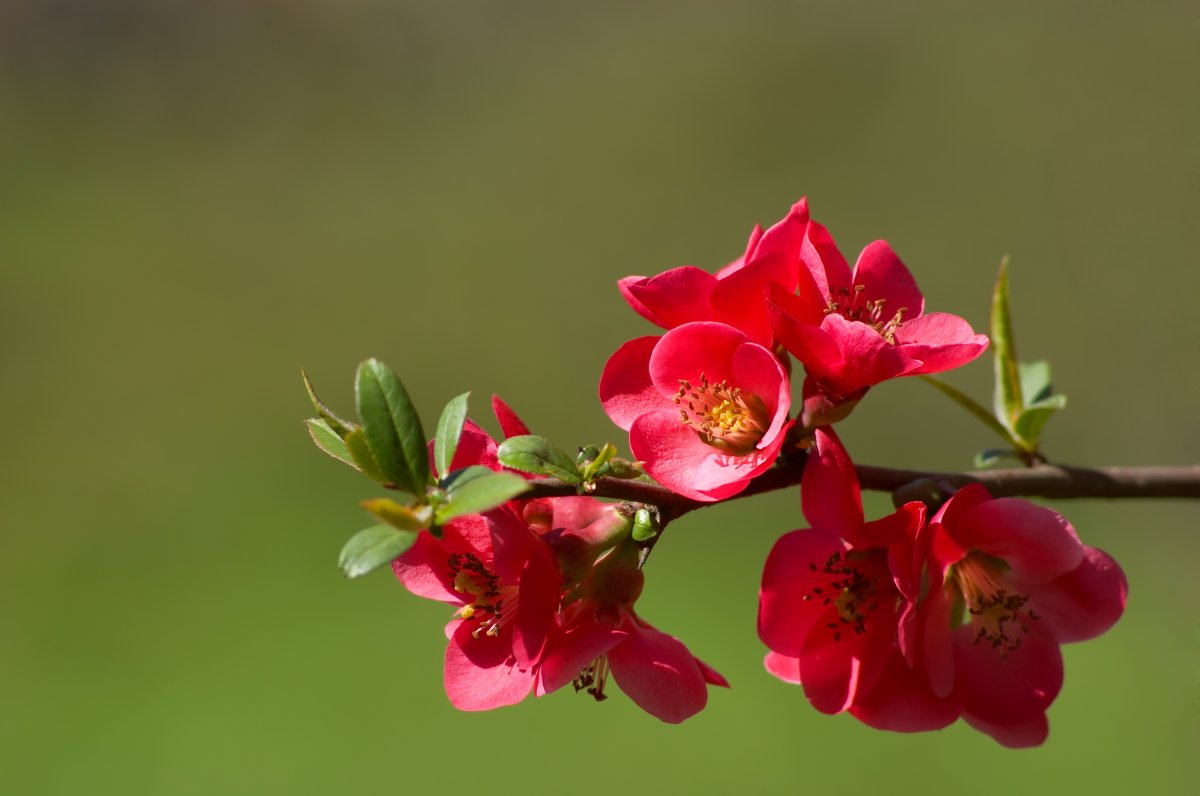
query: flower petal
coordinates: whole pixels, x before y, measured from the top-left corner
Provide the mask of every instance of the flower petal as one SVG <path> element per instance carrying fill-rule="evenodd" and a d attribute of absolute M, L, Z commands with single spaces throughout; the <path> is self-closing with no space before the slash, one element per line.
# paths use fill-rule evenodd
<path fill-rule="evenodd" d="M 815 447 L 810 450 L 803 474 L 801 492 L 802 512 L 812 527 L 848 539 L 860 530 L 864 520 L 859 484 L 853 463 L 844 447 L 831 428 L 823 427 L 815 431 Z"/>
<path fill-rule="evenodd" d="M 898 732 L 921 732 L 941 729 L 953 723 L 961 714 L 961 706 L 955 698 L 940 699 L 932 692 L 926 679 L 909 667 L 898 650 L 893 649 L 877 681 L 870 691 L 857 697 L 849 712 L 858 719 L 869 726 L 879 729 Z"/>
<path fill-rule="evenodd" d="M 492 400 L 493 412 L 499 423 L 505 437 L 528 435 L 530 432 L 528 427 L 503 399 L 493 393 Z"/>
<path fill-rule="evenodd" d="M 601 655 L 605 654 L 629 635 L 624 631 L 592 621 L 573 626 L 553 636 L 546 646 L 538 676 L 537 695 L 541 696 L 554 691 L 573 681 L 585 667 Z"/>
<path fill-rule="evenodd" d="M 618 280 L 618 289 L 629 305 L 641 316 L 652 323 L 663 328 L 670 328 L 656 314 L 644 305 L 640 299 L 636 297 L 632 291 L 632 286 L 645 283 L 649 277 L 641 276 L 630 276 Z"/>
<path fill-rule="evenodd" d="M 758 446 L 762 448 L 770 444 L 780 432 L 787 421 L 790 408 L 790 387 L 786 371 L 776 356 L 760 345 L 748 343 L 735 349 L 732 363 L 733 379 L 732 384 L 747 394 L 761 399 L 771 420 Z"/>
<path fill-rule="evenodd" d="M 764 660 L 764 667 L 771 674 L 785 682 L 800 685 L 800 675 L 799 658 L 786 656 L 772 651 L 766 654 Z"/>
<path fill-rule="evenodd" d="M 418 535 L 416 542 L 404 553 L 392 562 L 392 568 L 396 577 L 409 592 L 417 596 L 458 605 L 463 604 L 462 596 L 454 591 L 448 565 L 448 554 L 444 546 L 427 532 L 423 532 Z"/>
<path fill-rule="evenodd" d="M 856 633 L 851 625 L 838 620 L 838 611 L 831 608 L 824 618 L 829 621 L 817 621 L 806 637 L 799 656 L 801 682 L 806 696 L 814 707 L 823 713 L 834 714 L 847 710 L 855 701 L 858 695 L 869 690 L 881 674 L 894 641 L 897 625 L 894 607 L 881 598 L 882 605 L 874 611 L 866 610 L 865 632 Z"/>
<path fill-rule="evenodd" d="M 1065 575 L 1045 583 L 1028 587 L 1030 598 L 1029 606 L 1040 618 L 1040 623 L 1061 643 L 1080 641 L 1096 637 L 1110 628 L 1124 613 L 1128 587 L 1125 575 L 1118 565 L 1105 551 L 1085 546 L 1085 556 L 1079 566 Z"/>
<path fill-rule="evenodd" d="M 895 331 L 896 344 L 903 347 L 908 355 L 922 361 L 922 365 L 908 375 L 944 372 L 974 360 L 987 348 L 989 341 L 986 335 L 976 334 L 965 320 L 958 316 L 941 312 L 927 314 L 902 323 Z"/>
<path fill-rule="evenodd" d="M 644 463 L 645 471 L 662 485 L 684 496 L 703 501 L 720 500 L 740 492 L 751 478 L 769 467 L 778 453 L 778 447 L 764 451 L 754 450 L 742 456 L 729 455 L 704 442 L 695 430 L 682 423 L 678 414 L 670 410 L 641 415 L 630 428 L 630 448 L 636 458 Z"/>
<path fill-rule="evenodd" d="M 840 365 L 825 378 L 828 386 L 841 395 L 846 396 L 860 389 L 878 384 L 888 379 L 908 374 L 920 366 L 920 361 L 912 358 L 902 349 L 888 343 L 880 333 L 865 323 L 847 320 L 839 314 L 831 313 L 821 322 L 821 329 L 834 340 L 840 353 Z"/>
<path fill-rule="evenodd" d="M 522 571 L 519 584 L 517 612 L 513 627 L 512 650 L 518 665 L 525 668 L 532 668 L 542 652 L 557 612 L 560 594 L 561 584 L 554 558 L 546 545 L 539 543 L 532 547 L 531 554 Z"/>
<path fill-rule="evenodd" d="M 790 657 L 799 657 L 805 639 L 814 626 L 829 610 L 820 599 L 813 599 L 813 588 L 826 588 L 832 578 L 819 570 L 824 562 L 845 551 L 845 545 L 835 534 L 819 530 L 804 529 L 786 533 L 777 540 L 766 559 L 760 589 L 758 619 L 758 636 L 771 650 Z"/>
<path fill-rule="evenodd" d="M 470 623 L 462 623 L 455 631 L 447 647 L 445 658 L 444 683 L 447 696 L 457 709 L 471 711 L 487 710 L 520 702 L 533 689 L 534 675 L 531 670 L 519 668 L 511 654 L 511 640 L 505 632 L 496 638 L 482 633 L 477 639 L 472 635 Z"/>
<path fill-rule="evenodd" d="M 672 269 L 645 280 L 626 284 L 628 294 L 647 311 L 643 312 L 630 300 L 631 306 L 645 317 L 668 329 L 688 322 L 711 320 L 713 316 L 710 298 L 718 282 L 715 276 L 691 265 Z"/>
<path fill-rule="evenodd" d="M 671 636 L 650 628 L 637 626 L 633 621 L 623 625 L 630 635 L 607 653 L 613 677 L 623 692 L 645 711 L 667 723 L 679 723 L 703 709 L 707 702 L 707 686 L 704 675 L 696 661 L 683 643 Z"/>
<path fill-rule="evenodd" d="M 986 722 L 1000 724 L 1024 723 L 1045 712 L 1061 689 L 1063 674 L 1061 653 L 1057 641 L 1035 622 L 1022 637 L 1020 649 L 1004 652 L 985 643 L 975 644 L 975 627 L 970 623 L 954 630 L 953 639 L 956 669 L 956 689 L 963 697 L 964 711 Z"/>
<path fill-rule="evenodd" d="M 912 275 L 886 241 L 876 240 L 863 249 L 854 268 L 854 284 L 863 286 L 864 299 L 874 301 L 883 299 L 884 321 L 903 308 L 904 319 L 914 319 L 922 315 L 924 303 L 923 297 Z"/>
<path fill-rule="evenodd" d="M 649 363 L 652 352 L 661 337 L 648 336 L 634 339 L 621 346 L 606 363 L 599 385 L 599 397 L 605 412 L 614 423 L 627 432 L 636 418 L 642 414 L 669 406 L 669 399 L 653 386 L 649 373 Z"/>
<path fill-rule="evenodd" d="M 975 549 L 1003 560 L 1008 564 L 1015 578 L 1026 583 L 1042 583 L 1069 572 L 1080 564 L 1084 556 L 1084 548 L 1070 523 L 1055 511 L 1019 498 L 1000 498 L 978 504 L 950 522 L 943 520 L 943 527 L 959 546 L 965 549 Z"/>
<path fill-rule="evenodd" d="M 733 360 L 735 351 L 750 340 L 744 333 L 726 324 L 711 322 L 698 322 L 685 324 L 668 331 L 654 347 L 649 359 L 650 379 L 662 396 L 673 396 L 679 388 L 681 378 L 698 384 L 702 375 L 711 383 L 734 379 Z"/>
<path fill-rule="evenodd" d="M 973 728 L 988 735 L 1007 748 L 1029 748 L 1041 745 L 1048 737 L 1049 727 L 1046 715 L 1042 713 L 1021 722 L 1003 724 L 987 722 L 969 713 L 964 713 L 963 718 Z"/>
<path fill-rule="evenodd" d="M 823 304 L 827 305 L 834 292 L 850 288 L 852 276 L 848 263 L 838 249 L 832 237 L 824 226 L 811 220 L 807 227 L 800 254 L 802 262 L 811 275 L 814 282 L 823 295 Z"/>

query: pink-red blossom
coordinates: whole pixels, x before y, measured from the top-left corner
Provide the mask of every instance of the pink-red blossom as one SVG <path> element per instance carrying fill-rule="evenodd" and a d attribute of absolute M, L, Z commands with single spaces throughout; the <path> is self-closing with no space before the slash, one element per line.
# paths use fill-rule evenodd
<path fill-rule="evenodd" d="M 789 426 L 790 390 L 787 372 L 773 353 L 734 327 L 714 322 L 695 322 L 676 327 L 661 337 L 642 337 L 626 343 L 607 361 L 598 391 L 605 411 L 616 424 L 629 432 L 632 453 L 656 481 L 678 493 L 705 502 L 726 498 L 742 490 L 751 478 L 769 468 L 778 454 Z"/>
<path fill-rule="evenodd" d="M 905 653 L 913 665 L 923 671 L 934 694 L 960 702 L 965 721 L 1008 747 L 1034 746 L 1043 742 L 1049 729 L 1045 712 L 1060 691 L 1063 678 L 1060 644 L 1092 638 L 1108 630 L 1123 614 L 1128 586 L 1121 568 L 1105 552 L 1082 544 L 1069 522 L 1056 512 L 1019 498 L 993 498 L 982 485 L 969 485 L 952 496 L 922 533 L 919 544 L 928 574 L 928 590 L 918 610 L 906 618 Z"/>
<path fill-rule="evenodd" d="M 800 266 L 799 256 L 803 235 L 808 223 L 807 201 L 801 198 L 783 219 L 764 232 L 760 226 L 754 227 L 743 255 L 720 270 L 714 275 L 693 266 L 674 268 L 653 277 L 631 276 L 620 280 L 618 284 L 623 296 L 635 311 L 654 324 L 666 329 L 697 321 L 716 321 L 736 327 L 757 343 L 772 347 L 773 333 L 766 309 L 767 292 L 773 285 L 789 293 L 795 290 Z"/>
<path fill-rule="evenodd" d="M 830 405 L 858 399 L 867 388 L 893 377 L 941 372 L 969 362 L 983 352 L 988 342 L 986 336 L 975 334 L 965 319 L 946 313 L 924 313 L 924 298 L 911 274 L 886 241 L 875 241 L 864 248 L 852 270 L 824 226 L 811 221 L 806 228 L 800 254 L 804 267 L 799 271 L 797 293 L 772 285 L 769 295 L 771 318 L 776 339 L 804 365 L 807 375 L 805 398 L 820 395 Z"/>

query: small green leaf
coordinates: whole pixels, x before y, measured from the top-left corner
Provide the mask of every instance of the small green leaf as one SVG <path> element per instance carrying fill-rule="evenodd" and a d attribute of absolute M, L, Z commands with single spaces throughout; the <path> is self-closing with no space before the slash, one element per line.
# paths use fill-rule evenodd
<path fill-rule="evenodd" d="M 454 489 L 476 478 L 486 476 L 496 472 L 490 468 L 482 465 L 471 465 L 453 471 L 440 480 L 438 485 L 441 489 L 449 491 Z"/>
<path fill-rule="evenodd" d="M 1015 425 L 1015 432 L 1026 442 L 1026 449 L 1030 451 L 1036 451 L 1044 425 L 1055 413 L 1065 407 L 1067 403 L 1066 395 L 1056 394 L 1030 405 L 1025 408 L 1019 417 Z"/>
<path fill-rule="evenodd" d="M 377 498 L 363 501 L 359 504 L 370 513 L 394 528 L 407 531 L 418 531 L 425 528 L 430 524 L 431 514 L 428 505 L 416 509 L 401 504 L 388 498 Z"/>
<path fill-rule="evenodd" d="M 991 312 L 991 342 L 994 354 L 995 391 L 994 400 L 995 416 L 1006 428 L 1013 429 L 1023 407 L 1020 380 L 1017 364 L 1015 343 L 1011 319 L 1008 280 L 1008 260 L 1007 255 L 1001 263 L 994 290 Z"/>
<path fill-rule="evenodd" d="M 1007 428 L 983 406 L 950 384 L 928 375 L 923 375 L 918 377 L 938 390 L 964 408 L 1009 444 L 1017 444 L 1012 432 Z"/>
<path fill-rule="evenodd" d="M 478 514 L 499 506 L 530 488 L 527 481 L 516 473 L 500 472 L 493 472 L 486 475 L 470 479 L 464 482 L 460 479 L 447 493 L 447 499 L 435 511 L 435 522 L 440 525 L 456 517 L 473 514 Z"/>
<path fill-rule="evenodd" d="M 380 468 L 370 450 L 362 428 L 358 428 L 345 437 L 345 445 L 358 469 L 366 475 L 379 483 L 386 484 L 390 482 L 388 477 Z"/>
<path fill-rule="evenodd" d="M 640 477 L 644 474 L 641 469 L 638 462 L 634 462 L 620 458 L 613 458 L 609 463 L 609 475 L 615 478 L 622 479 L 635 479 Z"/>
<path fill-rule="evenodd" d="M 444 476 L 449 473 L 463 429 L 467 415 L 469 392 L 456 397 L 447 403 L 442 412 L 438 422 L 434 444 L 434 456 L 437 473 Z"/>
<path fill-rule="evenodd" d="M 582 477 L 584 481 L 591 481 L 599 475 L 606 473 L 608 469 L 606 465 L 613 459 L 617 452 L 617 448 L 610 443 L 607 443 L 596 452 L 594 456 L 589 456 L 587 460 L 582 473 Z"/>
<path fill-rule="evenodd" d="M 568 483 L 580 483 L 582 479 L 575 463 L 569 456 L 543 437 L 532 435 L 523 435 L 508 438 L 499 446 L 498 453 L 499 461 L 506 466 L 527 473 L 551 476 Z"/>
<path fill-rule="evenodd" d="M 414 532 L 397 530 L 387 525 L 378 525 L 364 530 L 354 535 L 343 548 L 339 557 L 339 566 L 347 577 L 356 578 L 390 562 L 410 548 L 419 535 Z"/>
<path fill-rule="evenodd" d="M 356 424 L 343 420 L 324 404 L 317 396 L 313 385 L 307 373 L 302 368 L 301 373 L 309 399 L 320 418 L 324 420 L 339 437 L 343 438 L 357 428 Z"/>
<path fill-rule="evenodd" d="M 979 452 L 974 459 L 974 467 L 977 469 L 984 469 L 989 468 L 1009 459 L 1018 464 L 1024 464 L 1019 452 L 1012 449 L 1005 448 L 1003 449 L 989 449 Z"/>
<path fill-rule="evenodd" d="M 1051 379 L 1051 371 L 1049 363 L 1043 359 L 1035 362 L 1025 363 L 1018 363 L 1018 369 L 1023 405 L 1029 407 L 1051 396 L 1052 392 Z"/>
<path fill-rule="evenodd" d="M 331 456 L 359 470 L 343 440 L 329 424 L 326 420 L 318 418 L 312 418 L 305 421 L 310 436 L 319 449 Z"/>
<path fill-rule="evenodd" d="M 395 373 L 378 360 L 370 359 L 359 365 L 356 381 L 356 395 L 358 410 L 367 442 L 380 470 L 399 488 L 416 495 L 425 494 L 429 476 L 429 462 L 424 434 L 419 418 L 403 385 Z"/>

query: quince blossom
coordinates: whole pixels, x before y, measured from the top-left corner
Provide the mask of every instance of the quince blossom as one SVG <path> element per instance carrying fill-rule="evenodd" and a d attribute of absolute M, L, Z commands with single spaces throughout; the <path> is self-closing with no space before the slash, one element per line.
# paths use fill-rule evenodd
<path fill-rule="evenodd" d="M 803 236 L 809 220 L 806 200 L 802 197 L 783 219 L 764 232 L 758 225 L 752 231 L 744 255 L 722 268 L 714 275 L 692 266 L 674 268 L 653 277 L 631 276 L 619 280 L 618 285 L 623 296 L 634 310 L 655 325 L 668 330 L 693 321 L 716 321 L 735 326 L 760 345 L 773 347 L 773 333 L 765 304 L 768 291 L 773 285 L 789 292 L 795 290 L 800 269 L 800 251 Z"/>
<path fill-rule="evenodd" d="M 626 343 L 608 360 L 598 389 L 605 411 L 616 424 L 630 433 L 630 448 L 647 473 L 664 486 L 695 500 L 717 501 L 742 491 L 748 481 L 772 465 L 789 430 L 790 388 L 786 370 L 774 354 L 734 327 L 714 322 L 695 322 L 676 327 L 660 337 L 641 337 Z"/>

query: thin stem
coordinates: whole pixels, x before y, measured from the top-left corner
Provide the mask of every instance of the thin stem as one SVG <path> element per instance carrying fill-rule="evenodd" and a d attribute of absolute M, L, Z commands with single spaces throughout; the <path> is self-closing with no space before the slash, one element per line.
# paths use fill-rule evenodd
<path fill-rule="evenodd" d="M 913 499 L 935 502 L 967 484 L 980 482 L 994 497 L 1097 498 L 1200 498 L 1200 465 L 1176 466 L 1079 468 L 1059 465 L 1040 464 L 1030 468 L 959 472 L 952 473 L 899 469 L 862 465 L 855 467 L 862 489 L 891 492 L 897 504 Z M 745 490 L 723 501 L 704 502 L 685 497 L 655 484 L 607 477 L 596 479 L 590 495 L 658 506 L 668 521 L 699 508 L 799 485 L 803 474 L 805 458 L 801 456 L 779 464 L 751 481 Z M 524 498 L 554 497 L 576 494 L 576 486 L 553 479 L 534 479 Z"/>

